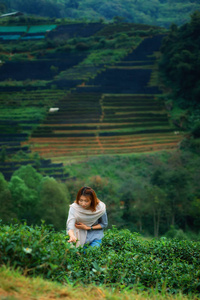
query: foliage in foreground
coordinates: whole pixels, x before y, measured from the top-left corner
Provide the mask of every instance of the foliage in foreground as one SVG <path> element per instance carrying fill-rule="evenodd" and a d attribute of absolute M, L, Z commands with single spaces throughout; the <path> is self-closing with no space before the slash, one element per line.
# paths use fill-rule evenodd
<path fill-rule="evenodd" d="M 0 270 L 0 300 L 15 300 L 20 299 L 27 300 L 32 298 L 37 299 L 52 299 L 62 298 L 64 300 L 78 299 L 83 300 L 103 299 L 110 300 L 127 300 L 136 299 L 140 300 L 155 299 L 165 300 L 163 299 L 179 300 L 194 299 L 192 295 L 190 296 L 183 296 L 183 294 L 179 293 L 176 295 L 168 295 L 164 289 L 161 294 L 156 290 L 143 291 L 138 289 L 124 290 L 122 293 L 120 290 L 107 288 L 105 286 L 99 287 L 92 285 L 85 287 L 79 285 L 74 288 L 74 286 L 69 284 L 64 286 L 59 283 L 48 281 L 43 279 L 39 277 L 35 278 L 29 278 L 22 276 L 19 271 L 15 271 L 5 267 L 1 267 Z"/>
<path fill-rule="evenodd" d="M 62 232 L 55 232 L 51 226 L 44 225 L 36 227 L 16 224 L 11 226 L 1 225 L 0 240 L 0 265 L 5 265 L 17 268 L 22 271 L 24 275 L 39 275 L 44 278 L 54 280 L 62 283 L 87 285 L 93 283 L 100 285 L 104 284 L 108 287 L 113 287 L 124 289 L 136 287 L 142 290 L 148 290 L 154 288 L 161 292 L 164 288 L 170 293 L 176 293 L 180 291 L 186 294 L 192 293 L 197 294 L 200 292 L 200 284 L 199 280 L 200 272 L 200 242 L 170 240 L 163 238 L 160 240 L 143 240 L 136 234 L 131 233 L 128 229 L 119 231 L 115 228 L 107 230 L 101 247 L 84 249 L 80 247 L 76 248 L 67 242 L 68 237 Z"/>

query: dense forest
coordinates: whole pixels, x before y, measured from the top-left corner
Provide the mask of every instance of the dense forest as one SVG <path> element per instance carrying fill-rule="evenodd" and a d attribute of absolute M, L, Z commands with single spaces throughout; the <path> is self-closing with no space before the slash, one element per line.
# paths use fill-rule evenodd
<path fill-rule="evenodd" d="M 181 25 L 188 21 L 191 13 L 200 9 L 200 5 L 198 1 L 194 0 L 180 0 L 175 2 L 170 0 L 154 0 L 150 2 L 147 0 L 138 1 L 138 0 L 131 1 L 127 0 L 126 1 L 116 0 L 112 1 L 102 0 L 97 1 L 91 0 L 84 1 L 78 0 L 66 0 L 62 1 L 46 0 L 41 1 L 39 0 L 2 0 L 0 7 L 0 11 L 3 13 L 9 12 L 17 10 L 27 14 L 32 14 L 40 16 L 44 16 L 54 18 L 66 18 L 73 19 L 96 20 L 106 21 L 115 20 L 123 20 L 127 22 L 148 24 L 169 27 L 171 23 L 176 23 L 177 25 Z"/>
<path fill-rule="evenodd" d="M 161 51 L 161 58 L 159 62 L 159 68 L 162 82 L 165 87 L 165 91 L 166 103 L 169 107 L 173 108 L 172 113 L 174 117 L 174 122 L 178 120 L 180 128 L 189 129 L 191 130 L 194 137 L 200 137 L 200 39 L 199 35 L 200 21 L 200 13 L 197 12 L 192 15 L 190 22 L 178 27 L 175 24 L 171 26 L 169 33 L 163 40 Z"/>

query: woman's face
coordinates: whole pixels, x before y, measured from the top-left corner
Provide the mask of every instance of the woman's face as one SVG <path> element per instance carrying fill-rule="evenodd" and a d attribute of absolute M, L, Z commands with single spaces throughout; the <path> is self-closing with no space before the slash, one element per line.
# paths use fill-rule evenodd
<path fill-rule="evenodd" d="M 81 195 L 79 200 L 78 203 L 81 207 L 85 209 L 89 209 L 91 204 L 91 199 L 88 197 Z"/>

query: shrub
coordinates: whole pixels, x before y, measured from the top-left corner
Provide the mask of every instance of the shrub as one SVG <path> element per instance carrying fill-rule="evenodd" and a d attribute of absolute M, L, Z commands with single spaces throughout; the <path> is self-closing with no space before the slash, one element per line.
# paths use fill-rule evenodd
<path fill-rule="evenodd" d="M 25 275 L 40 275 L 45 278 L 60 281 L 60 282 L 88 284 L 92 283 L 99 284 L 104 284 L 122 289 L 128 287 L 141 286 L 145 289 L 157 288 L 160 292 L 166 285 L 168 292 L 175 293 L 179 291 L 186 293 L 198 293 L 200 290 L 200 284 L 198 279 L 200 274 L 199 262 L 200 254 L 200 243 L 196 242 L 169 240 L 165 238 L 150 241 L 142 240 L 141 237 L 126 230 L 119 231 L 115 228 L 106 231 L 101 247 L 97 248 L 88 247 L 87 249 L 74 247 L 67 242 L 68 237 L 62 232 L 55 232 L 51 225 L 47 226 L 43 222 L 42 225 L 34 227 L 23 224 L 20 225 L 16 224 L 9 226 L 2 224 L 0 234 L 0 264 L 6 264 L 22 270 Z"/>
<path fill-rule="evenodd" d="M 87 44 L 83 42 L 80 42 L 76 44 L 76 49 L 80 51 L 85 51 L 89 50 L 90 46 Z"/>
<path fill-rule="evenodd" d="M 172 225 L 170 229 L 165 235 L 166 237 L 172 239 L 183 240 L 187 240 L 187 236 L 183 231 L 182 229 L 175 229 L 174 225 L 173 227 Z"/>
<path fill-rule="evenodd" d="M 200 138 L 200 121 L 196 123 L 193 128 L 192 131 L 191 131 L 195 139 L 196 138 Z"/>

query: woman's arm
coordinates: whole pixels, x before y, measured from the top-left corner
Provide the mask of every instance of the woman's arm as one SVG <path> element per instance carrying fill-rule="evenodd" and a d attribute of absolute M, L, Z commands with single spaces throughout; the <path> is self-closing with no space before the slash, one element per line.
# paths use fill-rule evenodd
<path fill-rule="evenodd" d="M 68 241 L 69 243 L 72 242 L 76 242 L 77 240 L 76 236 L 74 234 L 74 229 L 73 231 L 72 229 L 68 231 L 68 236 L 69 234 L 70 238 Z"/>
<path fill-rule="evenodd" d="M 67 221 L 67 234 L 68 234 L 70 238 L 69 238 L 68 242 L 76 242 L 77 240 L 77 239 L 74 233 L 75 225 L 75 220 L 74 209 L 70 207 Z"/>
<path fill-rule="evenodd" d="M 91 227 L 79 222 L 80 223 L 76 223 L 75 226 L 76 228 L 81 229 L 87 230 L 91 230 Z M 99 224 L 92 226 L 92 228 L 93 230 L 102 229 L 101 225 Z"/>
<path fill-rule="evenodd" d="M 108 223 L 107 216 L 107 214 L 106 211 L 102 217 L 98 219 L 98 224 L 92 226 L 92 229 L 95 230 L 103 229 L 107 227 Z M 75 227 L 79 229 L 90 230 L 91 230 L 91 227 L 86 225 L 82 223 L 75 223 Z"/>
<path fill-rule="evenodd" d="M 104 229 L 108 226 L 108 222 L 107 213 L 105 212 L 103 216 L 98 220 L 98 222 L 102 229 Z"/>

